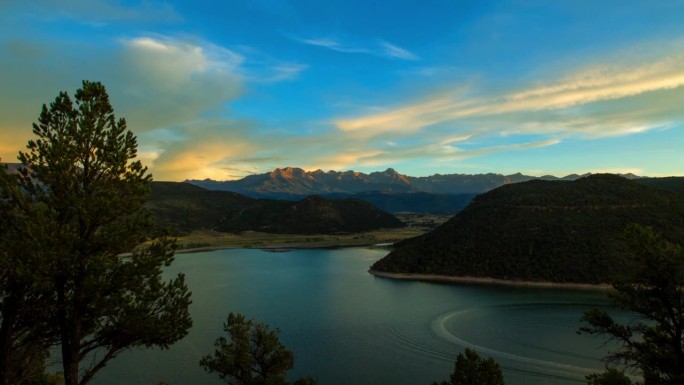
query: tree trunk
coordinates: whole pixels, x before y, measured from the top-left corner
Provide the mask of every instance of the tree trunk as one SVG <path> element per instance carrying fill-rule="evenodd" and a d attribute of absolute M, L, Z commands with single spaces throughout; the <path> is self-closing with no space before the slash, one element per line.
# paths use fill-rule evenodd
<path fill-rule="evenodd" d="M 78 359 L 74 357 L 73 351 L 70 347 L 68 343 L 62 342 L 62 355 L 63 363 L 64 379 L 65 385 L 78 385 Z"/>
<path fill-rule="evenodd" d="M 58 313 L 60 325 L 61 348 L 62 356 L 64 377 L 65 385 L 78 385 L 79 381 L 80 343 L 79 332 L 81 322 L 77 314 L 69 314 L 66 307 L 69 300 L 65 294 L 66 289 L 62 286 L 58 292 L 58 298 L 59 308 Z M 76 313 L 76 308 L 71 311 Z"/>
<path fill-rule="evenodd" d="M 79 383 L 80 346 L 80 320 L 67 320 L 63 328 L 62 337 L 62 347 L 61 345 L 65 385 L 78 385 Z"/>

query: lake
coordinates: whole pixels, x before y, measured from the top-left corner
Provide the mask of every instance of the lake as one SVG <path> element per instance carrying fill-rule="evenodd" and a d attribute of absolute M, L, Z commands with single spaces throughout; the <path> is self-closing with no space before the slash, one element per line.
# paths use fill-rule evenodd
<path fill-rule="evenodd" d="M 232 249 L 178 255 L 168 273 L 184 272 L 193 296 L 191 309 L 194 325 L 188 336 L 167 350 L 134 350 L 123 353 L 97 375 L 95 385 L 134 384 L 219 384 L 224 383 L 216 375 L 205 372 L 197 365 L 202 355 L 213 353 L 213 341 L 223 333 L 222 326 L 229 312 L 238 312 L 281 329 L 280 340 L 297 355 L 291 377 L 310 375 L 317 377 L 320 385 L 364 384 L 426 385 L 449 378 L 456 354 L 468 347 L 475 348 L 481 355 L 494 357 L 501 364 L 507 385 L 542 385 L 581 384 L 585 375 L 602 369 L 603 340 L 575 334 L 582 312 L 592 307 L 605 307 L 607 303 L 604 292 L 480 285 L 451 285 L 417 282 L 397 281 L 375 277 L 366 272 L 370 265 L 388 253 L 385 249 L 352 248 L 348 249 L 320 249 L 273 252 L 251 249 Z"/>

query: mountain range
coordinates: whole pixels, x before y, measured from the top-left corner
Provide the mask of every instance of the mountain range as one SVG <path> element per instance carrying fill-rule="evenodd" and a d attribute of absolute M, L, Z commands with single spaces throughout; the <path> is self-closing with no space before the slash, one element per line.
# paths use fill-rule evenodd
<path fill-rule="evenodd" d="M 306 171 L 300 168 L 287 167 L 275 169 L 271 172 L 253 175 L 237 180 L 230 181 L 200 180 L 184 181 L 210 190 L 231 191 L 255 198 L 298 200 L 313 194 L 330 199 L 350 198 L 363 200 L 386 212 L 395 213 L 449 213 L 454 214 L 465 208 L 476 195 L 504 185 L 532 180 L 555 180 L 572 181 L 587 175 L 572 174 L 561 178 L 550 175 L 539 177 L 526 175 L 519 173 L 508 175 L 494 173 L 478 174 L 439 174 L 423 177 L 414 177 L 401 174 L 392 168 L 367 174 L 355 171 Z M 641 178 L 632 174 L 625 174 L 624 178 L 633 179 Z"/>
<path fill-rule="evenodd" d="M 254 197 L 265 197 L 289 199 L 298 199 L 306 195 L 355 194 L 372 192 L 389 194 L 406 193 L 461 194 L 478 194 L 507 184 L 539 179 L 544 180 L 575 180 L 585 175 L 572 174 L 561 178 L 549 175 L 538 177 L 518 173 L 510 175 L 492 173 L 480 174 L 439 174 L 423 177 L 414 177 L 401 174 L 390 167 L 386 170 L 367 174 L 354 171 L 306 171 L 300 168 L 287 167 L 261 174 L 251 175 L 238 180 L 224 181 L 217 181 L 209 179 L 185 181 L 212 190 L 231 191 Z M 621 175 L 629 179 L 641 178 L 632 174 Z"/>

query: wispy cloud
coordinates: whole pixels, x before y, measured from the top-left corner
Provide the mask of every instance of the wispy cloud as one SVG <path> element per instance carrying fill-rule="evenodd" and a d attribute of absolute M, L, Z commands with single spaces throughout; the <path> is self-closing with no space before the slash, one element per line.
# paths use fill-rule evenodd
<path fill-rule="evenodd" d="M 344 44 L 336 40 L 328 38 L 305 38 L 303 39 L 295 38 L 295 40 L 301 43 L 314 46 L 326 48 L 334 51 L 346 53 L 370 53 L 372 52 L 365 48 L 356 47 Z"/>
<path fill-rule="evenodd" d="M 449 92 L 430 97 L 426 100 L 396 108 L 391 108 L 379 113 L 373 114 L 358 118 L 338 119 L 334 123 L 340 130 L 348 132 L 356 132 L 360 135 L 369 136 L 374 136 L 386 133 L 402 133 L 418 131 L 425 127 L 449 120 L 449 116 L 456 110 L 461 111 L 475 105 L 475 101 L 464 97 L 467 89 L 462 86 Z"/>
<path fill-rule="evenodd" d="M 344 141 L 338 141 L 345 156 L 336 159 L 352 161 L 347 166 L 363 167 L 389 165 L 418 160 L 432 165 L 514 151 L 528 151 L 570 142 L 629 135 L 655 130 L 666 130 L 684 119 L 681 103 L 684 98 L 684 55 L 663 55 L 640 61 L 617 61 L 624 65 L 597 64 L 569 70 L 563 75 L 553 80 L 540 81 L 511 90 L 483 88 L 482 83 L 471 83 L 432 93 L 412 102 L 380 108 L 374 104 L 373 112 L 357 116 L 340 118 L 330 121 Z"/>
<path fill-rule="evenodd" d="M 472 148 L 461 148 L 455 142 L 443 143 L 437 142 L 414 146 L 406 146 L 399 148 L 387 149 L 383 151 L 360 151 L 357 156 L 356 163 L 366 166 L 371 165 L 387 165 L 412 160 L 429 158 L 433 162 L 438 161 L 442 162 L 459 160 L 469 158 L 495 153 L 511 151 L 515 151 L 552 146 L 561 143 L 560 138 L 550 138 L 542 140 L 529 142 L 502 144 L 502 145 L 483 146 Z M 468 138 L 463 138 L 464 143 Z"/>
<path fill-rule="evenodd" d="M 396 133 L 416 132 L 435 125 L 471 125 L 480 120 L 500 126 L 509 126 L 508 133 L 517 131 L 513 124 L 506 124 L 507 120 L 518 125 L 534 132 L 535 126 L 541 131 L 548 133 L 548 125 L 545 130 L 539 122 L 554 121 L 550 126 L 569 133 L 579 133 L 596 136 L 616 135 L 642 131 L 662 125 L 663 121 L 654 116 L 648 106 L 635 111 L 627 111 L 632 118 L 632 125 L 609 128 L 588 125 L 589 121 L 599 122 L 602 126 L 607 122 L 592 119 L 593 115 L 601 113 L 602 103 L 672 90 L 684 86 L 684 54 L 662 59 L 656 62 L 628 67 L 612 67 L 602 66 L 580 71 L 559 81 L 503 94 L 494 92 L 475 98 L 463 91 L 439 94 L 422 101 L 406 105 L 375 114 L 353 118 L 341 118 L 334 122 L 340 130 L 366 136 Z M 650 115 L 649 119 L 639 120 L 639 115 Z M 553 119 L 548 118 L 549 113 L 553 115 Z M 668 111 L 662 111 L 665 116 Z"/>
<path fill-rule="evenodd" d="M 272 55 L 256 47 L 245 45 L 238 45 L 230 47 L 231 51 L 240 56 L 242 60 L 239 71 L 246 81 L 250 83 L 275 83 L 294 80 L 298 78 L 300 74 L 308 69 L 309 65 L 299 61 L 283 60 Z"/>
<path fill-rule="evenodd" d="M 259 70 L 257 74 L 251 74 L 256 71 L 249 70 L 247 76 L 250 81 L 257 83 L 276 83 L 284 81 L 289 81 L 297 79 L 302 72 L 309 68 L 308 65 L 300 63 L 286 63 L 275 63 Z"/>
<path fill-rule="evenodd" d="M 414 54 L 405 49 L 393 44 L 389 43 L 385 41 L 380 41 L 380 45 L 384 50 L 385 55 L 391 57 L 407 60 L 418 60 L 419 58 Z"/>
<path fill-rule="evenodd" d="M 408 60 L 412 61 L 419 60 L 419 57 L 410 51 L 395 44 L 379 39 L 372 42 L 358 43 L 353 42 L 351 43 L 342 38 L 320 37 L 301 37 L 290 34 L 282 34 L 292 40 L 302 44 L 329 49 L 336 52 L 358 54 L 365 54 L 384 57 L 394 59 Z"/>

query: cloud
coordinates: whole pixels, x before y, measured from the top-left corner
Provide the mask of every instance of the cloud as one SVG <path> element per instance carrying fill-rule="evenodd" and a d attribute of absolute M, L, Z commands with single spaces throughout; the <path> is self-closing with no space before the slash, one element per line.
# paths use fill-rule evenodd
<path fill-rule="evenodd" d="M 240 72 L 243 58 L 231 50 L 205 42 L 190 41 L 158 35 L 151 35 L 103 42 L 96 46 L 81 42 L 74 50 L 73 43 L 39 42 L 20 40 L 0 41 L 0 60 L 3 70 L 0 74 L 0 96 L 5 102 L 0 105 L 0 143 L 25 143 L 31 135 L 30 124 L 37 119 L 41 104 L 51 102 L 61 89 L 72 95 L 83 79 L 101 81 L 106 86 L 117 116 L 126 118 L 129 128 L 137 134 L 175 125 L 179 125 L 222 113 L 225 104 L 241 96 L 244 81 Z M 15 158 L 15 154 L 1 153 L 2 158 Z"/>
<path fill-rule="evenodd" d="M 309 37 L 305 38 L 297 36 L 291 34 L 283 33 L 283 35 L 292 40 L 302 44 L 329 49 L 336 52 L 356 54 L 365 54 L 384 57 L 392 59 L 397 59 L 413 61 L 420 60 L 418 56 L 404 48 L 386 41 L 378 39 L 375 43 L 348 43 L 339 38 L 321 37 Z"/>
<path fill-rule="evenodd" d="M 491 127 L 507 127 L 509 134 L 517 131 L 515 122 L 526 132 L 535 131 L 548 133 L 552 127 L 558 132 L 591 136 L 605 136 L 626 134 L 651 129 L 664 124 L 648 107 L 642 107 L 628 112 L 630 120 L 623 119 L 618 126 L 608 129 L 588 122 L 599 122 L 602 126 L 607 122 L 592 118 L 601 113 L 600 108 L 611 101 L 629 102 L 629 99 L 676 90 L 684 86 L 684 55 L 677 55 L 649 63 L 629 67 L 601 66 L 579 72 L 556 82 L 507 93 L 485 92 L 484 96 L 474 97 L 463 91 L 437 94 L 422 101 L 387 110 L 383 112 L 360 117 L 336 119 L 335 124 L 340 130 L 368 137 L 378 135 L 415 133 L 437 125 L 450 125 L 454 127 L 483 126 L 484 121 Z M 664 119 L 672 111 L 660 111 Z M 550 123 L 547 127 L 538 123 Z M 616 113 L 613 118 L 620 119 Z"/>
<path fill-rule="evenodd" d="M 595 168 L 586 171 L 593 174 L 601 173 L 620 174 L 633 174 L 639 176 L 643 176 L 644 169 L 639 168 Z M 654 176 L 653 174 L 648 176 Z"/>
<path fill-rule="evenodd" d="M 297 79 L 301 73 L 309 68 L 309 65 L 298 61 L 287 61 L 274 57 L 268 53 L 254 47 L 245 45 L 238 45 L 231 48 L 232 52 L 240 57 L 241 61 L 238 71 L 246 82 L 253 83 L 266 84 L 293 81 Z"/>
<path fill-rule="evenodd" d="M 389 57 L 392 57 L 407 60 L 418 60 L 419 58 L 414 54 L 405 49 L 390 43 L 384 41 L 380 41 L 380 45 L 384 50 L 384 54 Z"/>
<path fill-rule="evenodd" d="M 243 60 L 241 56 L 228 49 L 207 43 L 193 43 L 161 36 L 145 36 L 121 41 L 122 49 L 118 58 L 126 72 L 118 76 L 112 75 L 117 80 L 113 85 L 113 94 L 118 96 L 124 111 L 128 112 L 129 119 L 137 124 L 144 131 L 185 122 L 206 113 L 219 113 L 227 101 L 233 100 L 240 95 L 243 81 L 238 71 Z"/>
<path fill-rule="evenodd" d="M 372 52 L 364 48 L 360 48 L 346 45 L 335 40 L 328 38 L 306 38 L 302 39 L 295 39 L 299 42 L 304 44 L 326 48 L 334 51 L 346 53 L 368 53 Z"/>
<path fill-rule="evenodd" d="M 371 159 L 382 154 L 382 151 L 370 149 L 367 150 L 341 149 L 340 150 L 314 159 L 310 159 L 309 162 L 301 166 L 306 170 L 313 170 L 317 169 L 330 170 L 345 170 L 351 165 L 359 166 L 364 165 L 369 165 Z"/>
<path fill-rule="evenodd" d="M 373 114 L 361 118 L 339 119 L 333 122 L 341 131 L 354 132 L 366 136 L 374 136 L 386 133 L 403 133 L 419 131 L 425 127 L 448 120 L 447 117 L 456 110 L 464 110 L 476 102 L 461 96 L 465 94 L 466 88 L 456 88 L 450 92 L 438 95 L 427 100 Z"/>
<path fill-rule="evenodd" d="M 554 144 L 558 139 L 484 148 L 464 149 L 458 146 L 472 139 L 471 134 L 441 132 L 421 137 L 424 144 L 408 146 L 395 134 L 390 142 L 386 136 L 364 137 L 352 128 L 350 132 L 338 130 L 322 131 L 315 135 L 299 136 L 256 130 L 258 122 L 242 121 L 227 118 L 211 111 L 221 112 L 221 104 L 240 96 L 241 79 L 238 74 L 245 59 L 243 55 L 208 44 L 191 43 L 160 36 L 147 36 L 120 41 L 121 53 L 115 57 L 123 57 L 130 72 L 139 74 L 115 86 L 111 93 L 118 114 L 127 118 L 131 129 L 138 133 L 141 151 L 140 158 L 149 164 L 156 180 L 180 180 L 193 178 L 233 179 L 289 164 L 309 169 L 323 168 L 342 169 L 349 167 L 378 167 L 405 160 L 430 158 L 439 161 L 457 160 L 496 152 L 518 150 Z M 421 108 L 428 108 L 436 112 L 453 106 L 439 98 L 397 111 L 391 117 L 398 119 Z M 413 134 L 420 131 L 420 127 L 404 132 L 408 140 L 415 142 Z M 454 97 L 468 90 L 464 88 L 448 94 Z M 145 109 L 133 108 L 143 104 Z"/>
<path fill-rule="evenodd" d="M 480 157 L 513 151 L 536 151 L 545 147 L 575 142 L 630 135 L 657 130 L 663 131 L 677 127 L 684 119 L 684 55 L 662 51 L 657 55 L 650 55 L 634 60 L 633 55 L 612 60 L 610 64 L 600 63 L 568 70 L 560 76 L 539 80 L 513 88 L 487 88 L 485 80 L 455 86 L 445 91 L 443 87 L 416 100 L 379 108 L 374 103 L 372 112 L 333 119 L 331 123 L 359 155 L 351 166 L 355 167 L 420 163 L 429 168 L 434 168 L 436 164 L 449 164 L 467 158 Z M 359 110 L 371 111 L 360 106 Z"/>
<path fill-rule="evenodd" d="M 269 67 L 256 76 L 250 77 L 250 80 L 257 83 L 275 83 L 294 80 L 298 78 L 300 73 L 306 70 L 309 66 L 305 64 L 297 63 L 277 63 Z"/>
<path fill-rule="evenodd" d="M 235 179 L 289 165 L 306 168 L 321 167 L 314 165 L 327 163 L 336 157 L 340 152 L 351 151 L 349 141 L 341 146 L 342 138 L 334 132 L 329 135 L 297 136 L 284 132 L 264 132 L 260 129 L 258 121 L 233 119 L 221 117 L 210 119 L 202 119 L 172 128 L 149 132 L 139 138 L 141 143 L 145 143 L 144 152 L 153 160 L 150 164 L 155 180 L 175 180 L 211 178 L 218 180 Z"/>
<path fill-rule="evenodd" d="M 250 122 L 225 119 L 218 120 L 199 120 L 173 129 L 173 135 L 174 139 L 154 142 L 148 141 L 149 152 L 155 154 L 150 167 L 154 175 L 155 180 L 174 180 L 211 178 L 221 180 L 228 179 L 229 175 L 228 167 L 233 171 L 243 165 L 234 160 L 246 157 L 258 149 L 248 139 L 250 126 Z M 158 137 L 155 133 L 151 133 L 146 136 L 152 138 Z"/>
<path fill-rule="evenodd" d="M 366 166 L 373 165 L 373 166 L 382 165 L 395 164 L 409 160 L 416 160 L 429 158 L 432 163 L 438 161 L 443 162 L 452 161 L 481 156 L 494 153 L 524 150 L 552 146 L 561 143 L 560 138 L 550 138 L 536 141 L 488 146 L 480 146 L 472 148 L 461 148 L 454 144 L 454 140 L 443 142 L 437 142 L 414 146 L 405 146 L 401 148 L 383 151 L 367 152 L 361 152 L 361 156 L 356 159 L 356 163 Z M 468 138 L 462 138 L 459 141 L 467 142 Z"/>

